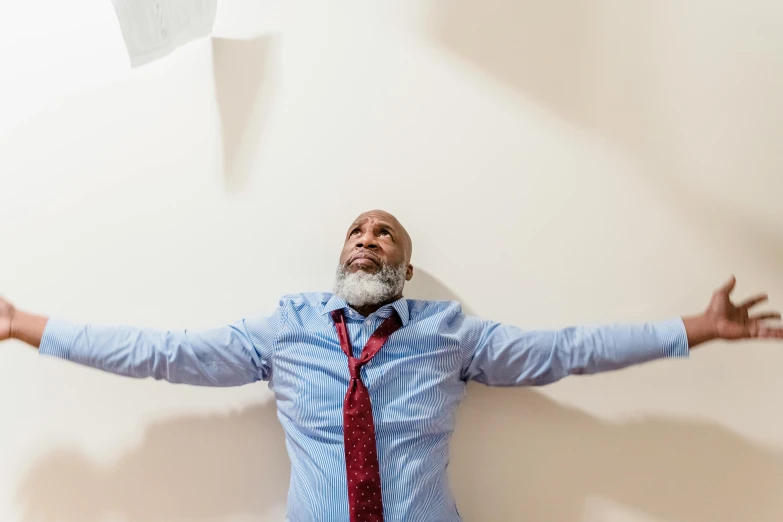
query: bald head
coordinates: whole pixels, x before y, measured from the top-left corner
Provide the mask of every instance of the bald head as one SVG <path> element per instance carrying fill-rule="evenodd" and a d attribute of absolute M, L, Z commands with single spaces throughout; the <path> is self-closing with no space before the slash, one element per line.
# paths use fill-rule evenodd
<path fill-rule="evenodd" d="M 340 264 L 353 273 L 358 270 L 374 273 L 384 265 L 396 266 L 407 265 L 409 274 L 405 278 L 409 280 L 412 275 L 410 264 L 412 253 L 412 241 L 407 231 L 395 216 L 383 210 L 371 210 L 358 216 L 350 226 L 347 232 L 340 260 Z"/>

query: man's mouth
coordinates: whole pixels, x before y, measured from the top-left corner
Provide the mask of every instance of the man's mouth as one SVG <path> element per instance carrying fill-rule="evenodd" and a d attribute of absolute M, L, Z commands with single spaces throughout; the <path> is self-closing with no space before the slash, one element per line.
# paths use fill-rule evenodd
<path fill-rule="evenodd" d="M 376 267 L 381 265 L 380 261 L 377 256 L 365 252 L 361 252 L 356 254 L 349 259 L 348 265 L 352 265 L 370 267 Z"/>

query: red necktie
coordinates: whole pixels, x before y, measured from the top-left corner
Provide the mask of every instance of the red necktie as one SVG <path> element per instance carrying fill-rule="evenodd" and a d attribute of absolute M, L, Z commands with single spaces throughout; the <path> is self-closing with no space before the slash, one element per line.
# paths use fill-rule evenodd
<path fill-rule="evenodd" d="M 332 316 L 342 349 L 347 356 L 350 375 L 350 379 L 344 402 L 344 436 L 350 515 L 350 522 L 383 522 L 383 510 L 380 477 L 373 417 L 369 393 L 361 379 L 360 370 L 380 349 L 392 333 L 401 327 L 402 323 L 396 311 L 391 314 L 371 336 L 359 359 L 354 357 L 342 310 L 334 310 Z"/>

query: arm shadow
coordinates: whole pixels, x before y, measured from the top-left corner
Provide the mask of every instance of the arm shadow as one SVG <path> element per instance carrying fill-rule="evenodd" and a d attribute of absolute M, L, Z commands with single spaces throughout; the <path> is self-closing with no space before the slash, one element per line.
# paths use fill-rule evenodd
<path fill-rule="evenodd" d="M 108 467 L 97 466 L 82 452 L 62 448 L 42 457 L 27 473 L 17 493 L 25 522 L 100 522 L 110 515 L 120 515 L 125 522 L 167 522 L 173 520 L 186 520 L 190 522 L 210 522 L 230 516 L 246 516 L 252 520 L 261 519 L 275 509 L 284 513 L 290 465 L 286 452 L 282 430 L 277 418 L 275 403 L 271 400 L 234 413 L 202 416 L 186 416 L 154 423 L 147 431 L 141 444 Z"/>
<path fill-rule="evenodd" d="M 588 499 L 603 498 L 670 522 L 770 522 L 783 520 L 783 455 L 775 449 L 762 446 L 717 424 L 689 419 L 657 416 L 616 423 L 604 421 L 577 409 L 562 405 L 538 391 L 527 389 L 500 389 L 471 384 L 459 412 L 452 450 L 450 477 L 459 508 L 465 520 L 529 520 L 539 522 L 580 521 Z M 417 268 L 410 291 L 413 296 L 458 300 L 457 296 L 436 278 Z"/>

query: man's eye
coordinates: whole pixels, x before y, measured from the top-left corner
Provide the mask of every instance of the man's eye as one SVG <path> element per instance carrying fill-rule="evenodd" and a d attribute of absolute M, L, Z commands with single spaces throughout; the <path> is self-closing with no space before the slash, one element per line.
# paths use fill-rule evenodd
<path fill-rule="evenodd" d="M 390 235 L 388 231 L 386 230 L 381 230 L 379 234 L 380 235 L 388 235 L 386 236 Z"/>
<path fill-rule="evenodd" d="M 352 236 L 356 235 L 361 232 L 359 228 L 352 230 L 350 235 Z"/>

